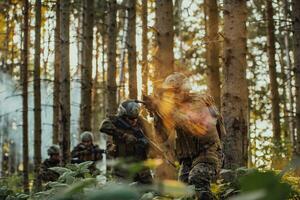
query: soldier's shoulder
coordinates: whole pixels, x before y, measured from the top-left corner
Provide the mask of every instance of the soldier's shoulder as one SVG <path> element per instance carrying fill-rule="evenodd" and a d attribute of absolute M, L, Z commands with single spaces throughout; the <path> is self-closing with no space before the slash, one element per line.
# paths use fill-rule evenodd
<path fill-rule="evenodd" d="M 77 144 L 74 148 L 75 152 L 77 150 L 81 150 L 85 148 L 85 145 L 82 143 Z"/>
<path fill-rule="evenodd" d="M 210 103 L 214 103 L 213 104 L 215 103 L 214 98 L 208 93 L 204 93 L 204 92 L 202 93 L 192 92 L 190 93 L 189 94 L 190 98 L 193 100 L 197 100 L 206 101 Z"/>
<path fill-rule="evenodd" d="M 42 163 L 42 165 L 47 165 L 45 164 L 49 163 L 49 159 L 45 159 Z"/>

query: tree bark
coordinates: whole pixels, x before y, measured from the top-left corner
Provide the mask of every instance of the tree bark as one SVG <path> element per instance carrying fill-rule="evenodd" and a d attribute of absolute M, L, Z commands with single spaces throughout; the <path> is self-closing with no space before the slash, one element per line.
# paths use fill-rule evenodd
<path fill-rule="evenodd" d="M 173 24 L 174 26 L 173 17 L 173 5 L 172 0 L 156 0 L 155 15 L 155 33 L 157 50 L 154 56 L 155 75 L 154 76 L 156 80 L 162 80 L 174 71 L 174 55 L 173 51 L 174 41 L 174 35 Z"/>
<path fill-rule="evenodd" d="M 246 26 L 247 12 L 246 1 L 234 0 L 224 0 L 224 67 L 223 72 L 224 80 L 222 94 L 222 113 L 224 117 L 224 121 L 227 132 L 224 143 L 225 161 L 225 168 L 235 168 L 247 165 L 248 135 L 248 93 L 246 75 L 246 69 L 247 65 L 246 60 Z"/>
<path fill-rule="evenodd" d="M 60 0 L 60 11 L 61 15 L 60 20 L 60 42 L 61 52 L 60 67 L 61 65 L 60 72 L 60 106 L 61 110 L 60 119 L 60 134 L 62 138 L 62 143 L 60 144 L 62 152 L 62 160 L 63 164 L 67 164 L 70 159 L 70 59 L 69 55 L 70 51 L 69 48 L 70 40 L 69 36 L 70 14 L 70 0 Z"/>
<path fill-rule="evenodd" d="M 34 61 L 34 172 L 35 182 L 34 180 L 35 191 L 40 191 L 41 189 L 41 180 L 39 174 L 40 167 L 41 161 L 41 137 L 42 133 L 41 122 L 41 98 L 40 75 L 40 64 L 41 42 L 41 0 L 36 0 L 35 5 L 35 42 L 34 46 L 35 50 Z"/>
<path fill-rule="evenodd" d="M 93 38 L 94 16 L 94 0 L 85 0 L 83 4 L 84 8 L 83 9 L 83 44 L 82 55 L 81 78 L 81 101 L 80 114 L 81 132 L 86 131 L 92 131 L 91 125 L 92 113 L 92 70 L 93 48 Z"/>
<path fill-rule="evenodd" d="M 293 35 L 294 43 L 294 55 L 295 75 L 295 85 L 296 91 L 295 89 L 296 97 L 296 123 L 297 147 L 296 152 L 297 150 L 298 155 L 300 155 L 300 2 L 297 0 L 293 0 L 292 2 L 293 12 L 292 10 L 293 16 L 293 25 L 294 37 Z"/>
<path fill-rule="evenodd" d="M 59 144 L 60 139 L 59 132 L 59 127 L 60 123 L 59 121 L 60 109 L 59 105 L 60 93 L 59 85 L 60 85 L 60 58 L 60 0 L 56 0 L 56 17 L 55 38 L 55 45 L 54 70 L 54 77 L 53 98 L 53 136 L 52 141 L 53 139 L 53 144 Z"/>
<path fill-rule="evenodd" d="M 29 193 L 29 181 L 28 177 L 29 169 L 28 162 L 29 158 L 28 153 L 28 68 L 29 46 L 29 4 L 28 0 L 23 0 L 24 6 L 23 14 L 24 18 L 24 25 L 23 23 L 24 28 L 23 49 L 22 56 L 23 64 L 21 74 L 22 86 L 23 112 L 23 188 L 25 193 Z"/>
<path fill-rule="evenodd" d="M 208 86 L 208 90 L 214 99 L 216 104 L 220 110 L 220 95 L 221 91 L 220 86 L 221 85 L 220 80 L 220 74 L 219 70 L 220 66 L 219 61 L 219 48 L 218 27 L 219 23 L 218 14 L 218 9 L 217 0 L 208 0 L 207 2 L 206 0 L 207 12 L 207 40 L 208 38 L 207 45 L 207 62 L 208 66 L 207 68 Z"/>
<path fill-rule="evenodd" d="M 115 114 L 117 109 L 116 98 L 117 87 L 116 84 L 116 31 L 116 15 L 117 5 L 116 0 L 112 0 L 108 2 L 108 33 L 109 35 L 107 43 L 108 54 L 107 56 L 108 60 L 107 79 L 107 113 L 110 114 Z"/>
<path fill-rule="evenodd" d="M 137 63 L 136 58 L 137 60 L 136 49 L 136 0 L 132 0 L 128 1 L 128 27 L 127 32 L 128 30 L 127 37 L 128 60 L 128 64 L 129 80 L 128 78 L 129 84 L 129 98 L 133 99 L 137 99 Z"/>
<path fill-rule="evenodd" d="M 142 21 L 142 94 L 147 95 L 148 93 L 148 47 L 149 41 L 147 36 L 148 30 L 148 23 L 147 16 L 148 18 L 148 13 L 147 8 L 148 10 L 148 5 L 147 0 L 142 0 L 142 17 L 141 15 Z"/>
<path fill-rule="evenodd" d="M 278 83 L 276 79 L 277 77 L 276 70 L 275 53 L 275 39 L 274 32 L 275 30 L 273 16 L 273 12 L 272 1 L 270 0 L 266 0 L 266 6 L 267 26 L 267 30 L 268 58 L 269 71 L 270 83 L 271 93 L 272 115 L 273 138 L 276 146 L 280 144 L 281 137 L 280 116 L 279 117 L 280 111 L 279 105 L 280 101 L 279 100 Z"/>

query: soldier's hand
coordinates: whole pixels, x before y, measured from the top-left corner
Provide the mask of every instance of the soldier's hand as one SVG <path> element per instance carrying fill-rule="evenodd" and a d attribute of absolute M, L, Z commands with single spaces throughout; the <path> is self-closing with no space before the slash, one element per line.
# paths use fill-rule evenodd
<path fill-rule="evenodd" d="M 123 138 L 126 144 L 132 144 L 137 142 L 137 138 L 134 136 L 130 134 L 126 133 L 123 135 Z"/>

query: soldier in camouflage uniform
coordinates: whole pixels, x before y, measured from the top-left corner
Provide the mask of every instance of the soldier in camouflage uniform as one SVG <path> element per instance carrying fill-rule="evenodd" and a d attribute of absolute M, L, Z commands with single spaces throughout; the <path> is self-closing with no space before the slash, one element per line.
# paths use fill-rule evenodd
<path fill-rule="evenodd" d="M 113 137 L 113 144 L 109 144 L 108 148 L 110 156 L 114 158 L 124 158 L 133 162 L 137 162 L 146 160 L 149 148 L 149 142 L 145 134 L 146 132 L 144 123 L 145 123 L 144 119 L 139 115 L 140 111 L 140 105 L 134 100 L 126 100 L 119 105 L 118 112 L 116 116 L 110 116 L 101 123 L 100 131 L 109 135 Z M 143 184 L 148 184 L 152 182 L 152 177 L 149 169 L 145 169 L 134 175 L 133 180 Z M 127 171 L 123 169 L 114 168 L 114 175 L 122 179 L 128 179 L 129 175 Z"/>
<path fill-rule="evenodd" d="M 172 136 L 172 131 L 175 138 L 175 153 L 180 165 L 179 180 L 195 186 L 197 199 L 215 199 L 210 189 L 210 183 L 217 178 L 220 169 L 222 164 L 222 150 L 220 138 L 225 132 L 222 119 L 215 106 L 212 97 L 206 95 L 202 95 L 191 93 L 189 84 L 186 76 L 180 73 L 174 73 L 167 77 L 159 90 L 159 94 L 155 98 L 149 97 L 151 108 L 150 110 L 154 110 L 155 124 L 157 135 L 160 141 L 166 143 Z"/>
<path fill-rule="evenodd" d="M 59 147 L 55 146 L 51 146 L 47 151 L 47 152 L 50 157 L 43 162 L 41 166 L 40 175 L 41 179 L 45 182 L 54 181 L 58 180 L 59 174 L 48 168 L 55 167 L 59 167 L 60 165 L 60 156 L 59 151 L 60 153 Z"/>
<path fill-rule="evenodd" d="M 71 162 L 74 163 L 80 163 L 88 161 L 92 161 L 96 162 L 97 161 L 102 160 L 103 156 L 101 155 L 106 152 L 98 147 L 100 146 L 93 144 L 93 134 L 87 130 L 80 135 L 81 141 L 77 146 L 75 146 L 71 153 L 72 158 Z M 97 173 L 97 169 L 96 168 L 95 163 L 89 168 L 92 174 L 96 174 Z"/>

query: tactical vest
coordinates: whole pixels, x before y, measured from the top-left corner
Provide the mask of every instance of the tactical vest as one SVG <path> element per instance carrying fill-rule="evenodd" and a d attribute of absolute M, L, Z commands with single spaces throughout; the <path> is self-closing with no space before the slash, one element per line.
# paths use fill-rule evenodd
<path fill-rule="evenodd" d="M 134 160 L 138 161 L 147 159 L 148 147 L 141 147 L 138 143 L 138 142 L 135 143 L 130 145 L 126 144 L 124 140 L 122 139 L 122 135 L 119 136 L 121 137 L 113 137 L 113 141 L 116 146 L 116 157 L 132 158 Z M 115 130 L 121 134 L 126 134 L 124 133 L 130 134 L 136 137 L 137 137 L 135 131 L 141 131 L 141 133 L 144 133 L 140 119 L 137 123 L 137 125 L 134 130 L 129 127 L 126 127 L 118 122 L 118 116 L 111 116 L 109 118 L 116 128 L 118 130 Z"/>
<path fill-rule="evenodd" d="M 183 159 L 193 159 L 200 155 L 204 153 L 205 155 L 205 151 L 213 145 L 215 144 L 219 145 L 220 144 L 220 140 L 216 126 L 215 128 L 214 128 L 202 135 L 195 135 L 197 134 L 191 132 L 191 129 L 188 130 L 188 129 L 180 124 L 176 124 L 175 127 L 175 149 L 176 157 L 177 157 L 179 161 Z M 199 105 L 204 107 L 208 107 L 208 103 L 206 99 L 199 95 L 191 95 L 189 99 L 185 102 L 183 103 L 192 104 L 199 104 Z M 181 123 L 185 123 L 184 121 Z"/>

